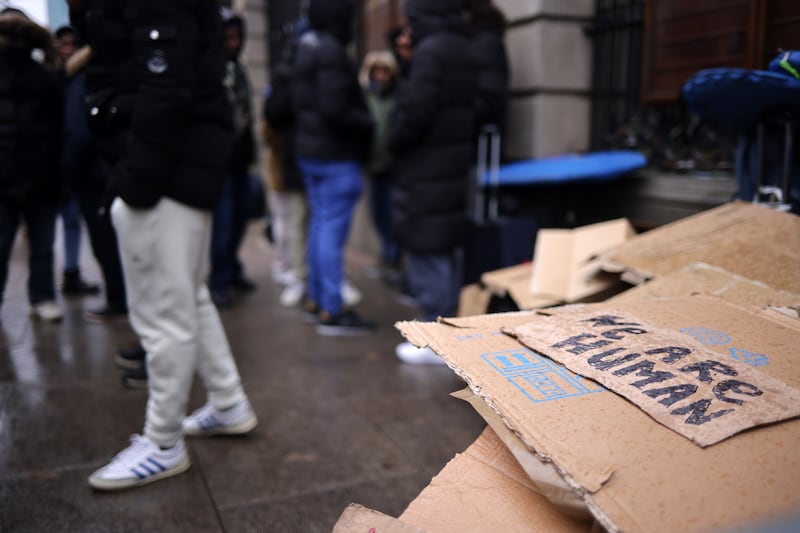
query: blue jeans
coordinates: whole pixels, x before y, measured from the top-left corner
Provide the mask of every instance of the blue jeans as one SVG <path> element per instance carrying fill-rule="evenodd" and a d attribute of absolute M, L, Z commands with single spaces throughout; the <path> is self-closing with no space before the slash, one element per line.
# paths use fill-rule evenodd
<path fill-rule="evenodd" d="M 406 269 L 411 291 L 421 308 L 423 321 L 434 321 L 439 317 L 451 317 L 456 316 L 461 287 L 461 278 L 463 258 L 461 249 L 457 249 L 450 252 L 431 254 L 406 253 Z"/>
<path fill-rule="evenodd" d="M 79 260 L 82 231 L 81 224 L 81 214 L 77 198 L 71 195 L 67 200 L 62 203 L 60 207 L 60 214 L 63 225 L 64 239 L 64 271 L 77 271 L 79 268 Z"/>
<path fill-rule="evenodd" d="M 246 226 L 249 197 L 249 177 L 247 172 L 231 172 L 225 181 L 222 194 L 213 214 L 212 232 L 210 249 L 211 257 L 211 267 L 209 279 L 209 286 L 212 291 L 223 291 L 231 283 L 242 275 L 242 265 L 238 257 L 238 251 L 242 241 Z"/>
<path fill-rule="evenodd" d="M 394 236 L 391 213 L 392 202 L 391 197 L 394 179 L 392 172 L 383 172 L 370 175 L 370 203 L 372 219 L 381 242 L 381 258 L 385 263 L 396 265 L 400 258 L 399 246 Z"/>
<path fill-rule="evenodd" d="M 308 273 L 307 284 L 308 297 L 319 305 L 321 309 L 333 315 L 339 314 L 342 307 L 341 290 L 344 274 L 343 250 L 347 240 L 354 210 L 362 191 L 361 169 L 356 161 L 329 161 L 313 160 L 298 158 L 298 166 L 304 178 L 310 211 L 307 248 Z"/>
<path fill-rule="evenodd" d="M 54 276 L 53 268 L 54 258 L 53 250 L 55 235 L 55 225 L 58 203 L 49 201 L 22 206 L 0 203 L 0 303 L 7 280 L 9 262 L 20 220 L 24 220 L 28 237 L 29 251 L 29 265 L 28 292 L 29 300 L 32 305 L 55 299 Z"/>

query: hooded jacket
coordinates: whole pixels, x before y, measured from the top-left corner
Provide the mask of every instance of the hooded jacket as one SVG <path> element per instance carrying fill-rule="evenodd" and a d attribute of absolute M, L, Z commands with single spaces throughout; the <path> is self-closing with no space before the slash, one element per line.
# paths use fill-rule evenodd
<path fill-rule="evenodd" d="M 129 205 L 140 208 L 152 207 L 164 196 L 193 207 L 210 210 L 217 203 L 225 176 L 232 138 L 231 111 L 223 85 L 226 57 L 223 44 L 222 23 L 216 0 L 177 1 L 173 0 L 90 0 L 88 10 L 71 13 L 72 23 L 92 48 L 93 55 L 86 74 L 87 103 L 89 127 L 111 165 L 110 196 L 119 196 Z"/>
<path fill-rule="evenodd" d="M 466 196 L 469 171 L 475 159 L 476 115 L 475 107 L 477 70 L 471 50 L 469 35 L 461 14 L 461 0 L 407 0 L 406 13 L 411 28 L 414 51 L 407 80 L 401 85 L 390 127 L 389 146 L 396 157 L 396 176 L 393 201 L 393 220 L 398 237 L 406 248 L 415 253 L 440 253 L 449 251 L 463 243 L 466 229 Z"/>
<path fill-rule="evenodd" d="M 48 31 L 21 14 L 10 10 L 0 14 L 0 202 L 21 205 L 43 200 L 56 200 L 60 195 L 59 159 L 62 117 L 62 101 L 58 77 L 55 70 L 32 59 L 31 54 L 34 49 L 44 50 L 47 57 L 54 58 L 52 40 Z"/>
<path fill-rule="evenodd" d="M 294 116 L 294 145 L 296 157 L 323 160 L 364 160 L 368 153 L 373 127 L 357 78 L 356 68 L 347 56 L 346 46 L 350 39 L 354 5 L 352 0 L 311 0 L 308 15 L 312 30 L 306 33 L 300 38 L 294 57 L 292 83 L 292 105 Z"/>
<path fill-rule="evenodd" d="M 230 160 L 230 166 L 235 173 L 245 173 L 255 157 L 255 142 L 253 134 L 253 118 L 251 104 L 252 93 L 247 74 L 239 59 L 242 49 L 241 45 L 233 57 L 229 56 L 226 68 L 226 76 L 224 82 L 233 114 L 234 137 Z M 230 13 L 224 20 L 224 28 L 233 27 L 238 28 L 241 36 L 242 44 L 246 38 L 246 27 L 244 19 L 238 15 Z"/>

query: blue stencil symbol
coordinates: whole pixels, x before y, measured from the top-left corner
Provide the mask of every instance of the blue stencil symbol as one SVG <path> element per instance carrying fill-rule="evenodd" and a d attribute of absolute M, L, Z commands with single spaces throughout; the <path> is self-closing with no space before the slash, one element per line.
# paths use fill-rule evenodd
<path fill-rule="evenodd" d="M 722 331 L 712 329 L 704 327 L 688 327 L 680 329 L 680 332 L 691 336 L 704 345 L 721 345 L 728 344 L 731 340 L 730 335 Z"/>
<path fill-rule="evenodd" d="M 730 348 L 729 351 L 733 359 L 755 367 L 765 366 L 769 364 L 769 359 L 767 355 L 753 352 L 744 349 Z"/>

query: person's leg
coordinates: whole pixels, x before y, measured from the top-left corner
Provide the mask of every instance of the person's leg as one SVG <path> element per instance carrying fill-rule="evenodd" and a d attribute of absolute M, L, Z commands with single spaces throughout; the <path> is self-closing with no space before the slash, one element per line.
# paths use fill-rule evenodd
<path fill-rule="evenodd" d="M 224 294 L 233 276 L 232 267 L 229 258 L 229 250 L 233 235 L 234 197 L 234 189 L 232 176 L 227 176 L 219 201 L 213 213 L 212 232 L 210 250 L 210 260 L 211 268 L 208 283 L 213 295 L 219 295 Z"/>
<path fill-rule="evenodd" d="M 289 223 L 290 245 L 294 276 L 301 280 L 305 280 L 307 275 L 307 237 L 310 213 L 307 199 L 305 193 L 301 191 L 294 191 L 290 193 L 291 203 L 291 215 Z"/>
<path fill-rule="evenodd" d="M 2 305 L 5 286 L 7 281 L 9 262 L 19 225 L 20 217 L 20 210 L 16 206 L 0 203 L 0 303 Z"/>
<path fill-rule="evenodd" d="M 362 190 L 360 169 L 357 163 L 345 161 L 333 161 L 306 165 L 306 171 L 312 175 L 315 189 L 314 200 L 311 207 L 317 241 L 315 262 L 321 270 L 317 275 L 319 288 L 318 302 L 322 310 L 332 316 L 338 315 L 342 310 L 342 300 L 341 291 L 344 271 L 343 250 L 346 243 L 355 207 Z"/>
<path fill-rule="evenodd" d="M 243 267 L 238 254 L 246 230 L 248 219 L 248 208 L 251 196 L 250 191 L 249 174 L 244 171 L 233 173 L 231 177 L 232 197 L 231 232 L 227 250 L 229 267 L 231 272 L 230 283 L 242 282 L 243 285 L 250 285 L 249 280 L 245 280 Z"/>
<path fill-rule="evenodd" d="M 76 191 L 83 218 L 86 223 L 89 239 L 93 254 L 101 269 L 105 286 L 106 305 L 108 310 L 123 314 L 127 312 L 127 300 L 117 237 L 110 214 L 103 204 L 105 192 L 105 185 L 104 170 L 101 163 L 96 160 L 90 169 L 94 178 L 90 180 L 88 185 Z"/>
<path fill-rule="evenodd" d="M 55 300 L 54 275 L 54 256 L 55 224 L 58 207 L 57 201 L 39 201 L 24 207 L 24 215 L 30 249 L 29 254 L 29 269 L 28 292 L 30 303 L 34 305 Z"/>
<path fill-rule="evenodd" d="M 268 198 L 271 217 L 273 236 L 273 248 L 275 252 L 275 259 L 273 265 L 273 269 L 278 278 L 286 272 L 290 272 L 292 268 L 292 257 L 290 251 L 290 229 L 289 222 L 291 215 L 291 206 L 289 194 L 282 191 L 272 190 Z"/>
<path fill-rule="evenodd" d="M 80 212 L 78 202 L 74 196 L 70 196 L 60 207 L 60 213 L 63 227 L 64 249 L 64 265 L 63 270 L 66 272 L 76 272 L 79 268 L 79 259 L 81 239 L 81 227 Z"/>
<path fill-rule="evenodd" d="M 393 233 L 391 217 L 391 195 L 393 179 L 390 171 L 372 176 L 370 182 L 372 219 L 381 242 L 381 260 L 388 265 L 396 265 L 399 259 L 399 249 Z"/>
<path fill-rule="evenodd" d="M 424 254 L 408 253 L 406 257 L 408 278 L 413 292 L 421 308 L 423 315 L 422 319 L 426 321 L 434 321 L 439 317 L 455 316 L 458 306 L 458 299 L 461 282 L 460 272 L 461 258 L 459 249 L 449 252 L 434 254 Z"/>
<path fill-rule="evenodd" d="M 138 335 L 147 354 L 147 366 L 149 374 L 149 393 L 144 434 L 158 445 L 169 447 L 182 438 L 182 423 L 197 362 L 199 328 L 195 274 L 198 262 L 207 260 L 209 214 L 188 208 L 168 199 L 162 199 L 155 207 L 148 209 L 133 209 L 117 198 L 112 207 L 112 217 L 118 236 L 126 286 L 129 296 L 129 314 L 132 327 Z"/>
<path fill-rule="evenodd" d="M 320 177 L 313 172 L 314 167 L 311 162 L 299 159 L 298 167 L 303 175 L 309 211 L 309 218 L 306 236 L 306 252 L 307 262 L 306 293 L 310 304 L 318 306 L 321 293 L 319 277 L 322 267 L 318 260 L 319 255 L 318 250 L 320 239 L 320 235 L 324 221 L 321 217 L 321 206 L 317 206 L 323 201 L 319 188 Z"/>

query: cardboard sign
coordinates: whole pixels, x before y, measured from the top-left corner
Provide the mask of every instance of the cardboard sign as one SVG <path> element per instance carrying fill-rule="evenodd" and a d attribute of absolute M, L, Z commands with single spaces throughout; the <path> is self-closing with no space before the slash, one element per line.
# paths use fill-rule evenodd
<path fill-rule="evenodd" d="M 560 313 L 507 331 L 527 346 L 557 361 L 576 373 L 593 379 L 632 402 L 660 423 L 704 447 L 714 444 L 749 428 L 800 416 L 800 391 L 745 364 L 734 360 L 723 360 L 718 354 L 705 348 L 690 336 L 662 328 L 615 309 L 605 309 L 601 311 L 580 310 Z"/>
<path fill-rule="evenodd" d="M 702 447 L 658 423 L 631 402 L 520 344 L 519 340 L 501 333 L 501 329 L 516 327 L 565 312 L 574 312 L 578 305 L 541 311 L 467 317 L 431 323 L 405 322 L 397 326 L 415 345 L 432 347 L 538 458 L 552 463 L 568 485 L 582 497 L 594 517 L 609 531 L 644 531 L 658 533 L 723 531 L 779 517 L 800 509 L 800 462 L 797 458 L 796 443 L 800 441 L 800 418 L 745 431 L 714 446 Z M 675 332 L 688 331 L 725 362 L 741 361 L 791 386 L 800 388 L 800 365 L 796 354 L 800 341 L 800 320 L 773 311 L 733 305 L 715 297 L 684 297 L 579 306 L 586 312 L 616 310 Z M 486 491 L 477 490 L 477 502 Z"/>

